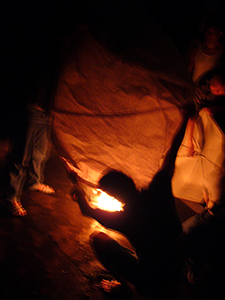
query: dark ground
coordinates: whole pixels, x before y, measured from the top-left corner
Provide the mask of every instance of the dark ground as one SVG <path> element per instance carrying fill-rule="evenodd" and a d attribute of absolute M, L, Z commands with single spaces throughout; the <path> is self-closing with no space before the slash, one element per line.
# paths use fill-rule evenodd
<path fill-rule="evenodd" d="M 95 258 L 89 245 L 89 236 L 95 229 L 100 229 L 100 225 L 92 219 L 82 216 L 77 203 L 73 201 L 70 195 L 71 184 L 63 167 L 54 149 L 46 166 L 46 182 L 54 187 L 56 194 L 52 196 L 32 191 L 25 191 L 22 198 L 22 202 L 28 213 L 27 217 L 19 218 L 11 217 L 1 204 L 0 209 L 0 290 L 1 300 L 15 300 L 19 299 L 30 300 L 35 299 L 50 300 L 57 299 L 61 300 L 90 299 L 96 300 L 109 299 L 96 287 L 101 277 L 109 276 L 106 271 Z M 160 297 L 160 299 L 187 300 L 192 287 L 184 279 L 172 286 L 170 291 Z M 194 214 L 193 210 L 177 199 L 177 206 L 181 221 Z M 119 234 L 112 232 L 114 236 L 127 245 L 127 241 Z M 143 299 L 135 295 L 133 299 Z"/>

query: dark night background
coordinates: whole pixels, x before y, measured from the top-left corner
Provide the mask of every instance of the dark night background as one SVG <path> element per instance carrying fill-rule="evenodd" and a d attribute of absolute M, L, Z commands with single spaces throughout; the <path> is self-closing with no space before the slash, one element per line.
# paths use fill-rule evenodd
<path fill-rule="evenodd" d="M 22 122 L 22 113 L 26 104 L 34 95 L 38 80 L 46 71 L 51 69 L 53 73 L 57 71 L 60 54 L 64 44 L 68 37 L 72 35 L 75 28 L 78 24 L 88 24 L 92 27 L 105 28 L 112 30 L 119 38 L 121 30 L 127 30 L 132 40 L 132 31 L 139 30 L 150 20 L 156 21 L 171 37 L 183 56 L 193 38 L 198 36 L 206 19 L 215 19 L 223 24 L 224 1 L 217 0 L 213 1 L 209 0 L 169 1 L 120 0 L 90 1 L 84 0 L 80 1 L 14 1 L 10 0 L 1 2 L 1 88 L 1 135 L 13 135 L 14 128 Z"/>
<path fill-rule="evenodd" d="M 37 0 L 1 0 L 0 5 L 1 35 L 0 48 L 1 87 L 0 114 L 0 140 L 7 137 L 21 139 L 20 133 L 26 125 L 24 115 L 26 104 L 35 96 L 38 81 L 49 72 L 56 78 L 65 45 L 78 26 L 84 26 L 88 24 L 90 28 L 96 28 L 112 32 L 122 46 L 122 31 L 127 33 L 132 41 L 133 32 L 137 34 L 151 20 L 155 20 L 172 39 L 183 57 L 192 40 L 199 36 L 206 20 L 217 20 L 225 31 L 224 20 L 225 0 L 176 0 L 172 1 L 158 0 L 91 0 L 63 0 L 59 1 Z M 99 295 L 100 291 L 93 288 L 99 271 L 88 277 L 91 272 L 95 269 L 95 265 L 88 264 L 93 261 L 88 244 L 89 230 L 93 230 L 88 219 L 81 217 L 80 212 L 75 205 L 71 204 L 71 196 L 65 192 L 72 188 L 58 157 L 54 154 L 47 165 L 47 183 L 58 189 L 55 198 L 41 193 L 29 194 L 28 190 L 23 199 L 31 217 L 23 219 L 22 223 L 16 218 L 4 219 L 1 225 L 3 236 L 0 249 L 2 250 L 1 261 L 0 287 L 8 297 L 1 295 L 1 299 L 101 299 L 91 295 Z M 200 284 L 205 289 L 197 291 L 197 298 L 189 297 L 181 285 L 181 291 L 176 290 L 170 299 L 179 299 L 179 292 L 184 295 L 184 299 L 214 299 L 219 300 L 223 298 L 218 290 L 219 297 L 207 297 L 208 289 L 214 291 L 221 286 L 224 293 L 224 277 L 219 278 L 208 271 Z M 186 220 L 194 212 L 181 202 L 179 208 Z"/>

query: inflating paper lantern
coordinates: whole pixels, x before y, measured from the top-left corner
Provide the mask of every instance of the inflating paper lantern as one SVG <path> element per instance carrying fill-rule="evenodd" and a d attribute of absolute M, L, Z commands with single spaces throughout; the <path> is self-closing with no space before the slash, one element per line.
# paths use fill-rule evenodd
<path fill-rule="evenodd" d="M 126 40 L 126 35 L 121 34 L 124 46 L 117 50 L 115 36 L 110 48 L 108 41 L 110 37 L 104 40 L 101 35 L 92 34 L 86 31 L 80 30 L 76 33 L 70 43 L 62 65 L 56 92 L 54 110 L 52 116 L 52 135 L 54 144 L 67 169 L 75 173 L 82 180 L 91 186 L 95 186 L 105 170 L 111 168 L 124 172 L 133 179 L 138 189 L 147 187 L 158 168 L 162 157 L 168 147 L 181 119 L 179 107 L 193 100 L 193 85 L 180 54 L 168 36 L 164 35 L 162 31 L 153 24 L 143 32 L 140 38 L 134 34 L 133 40 Z"/>

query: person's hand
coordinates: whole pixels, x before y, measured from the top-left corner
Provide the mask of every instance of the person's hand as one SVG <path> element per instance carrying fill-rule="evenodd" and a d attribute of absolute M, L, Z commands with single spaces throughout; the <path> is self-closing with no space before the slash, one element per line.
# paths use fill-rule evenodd
<path fill-rule="evenodd" d="M 195 153 L 194 146 L 193 142 L 190 142 L 187 146 L 187 156 L 189 157 L 193 157 Z"/>

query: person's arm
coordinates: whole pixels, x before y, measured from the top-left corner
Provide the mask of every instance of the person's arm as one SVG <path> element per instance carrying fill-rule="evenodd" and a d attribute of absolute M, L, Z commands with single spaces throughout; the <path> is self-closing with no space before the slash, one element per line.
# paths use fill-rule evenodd
<path fill-rule="evenodd" d="M 193 135 L 195 124 L 195 117 L 188 119 L 187 128 L 187 156 L 191 157 L 194 156 L 194 148 L 193 139 Z"/>
<path fill-rule="evenodd" d="M 193 75 L 195 63 L 195 57 L 197 53 L 198 48 L 196 46 L 192 48 L 192 49 L 187 56 L 186 60 L 187 62 L 187 67 L 190 74 Z"/>
<path fill-rule="evenodd" d="M 185 132 L 188 120 L 195 114 L 195 108 L 193 103 L 185 108 L 183 115 L 183 118 L 181 122 L 180 126 L 177 131 L 174 137 L 171 145 L 169 149 L 166 154 L 164 161 L 161 168 L 162 169 L 168 172 L 171 178 L 172 178 L 174 171 L 175 162 L 178 150 L 183 139 Z"/>

